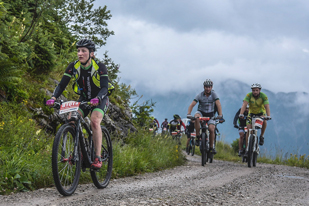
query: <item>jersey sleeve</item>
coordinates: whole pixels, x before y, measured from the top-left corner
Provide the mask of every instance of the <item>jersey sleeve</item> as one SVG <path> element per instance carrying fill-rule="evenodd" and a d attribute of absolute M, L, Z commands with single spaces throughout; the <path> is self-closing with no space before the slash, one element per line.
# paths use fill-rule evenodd
<path fill-rule="evenodd" d="M 216 92 L 212 91 L 212 93 L 214 101 L 220 100 L 219 99 L 219 98 Z"/>
<path fill-rule="evenodd" d="M 99 67 L 98 72 L 100 76 L 100 87 L 101 89 L 98 94 L 98 97 L 102 98 L 107 94 L 108 90 L 108 78 L 107 69 L 105 65 L 103 63 L 99 62 L 98 65 Z"/>
<path fill-rule="evenodd" d="M 200 94 L 198 94 L 194 99 L 193 101 L 198 102 L 199 102 L 200 98 Z"/>
<path fill-rule="evenodd" d="M 253 93 L 248 93 L 243 100 L 247 102 L 249 102 L 251 97 L 251 94 Z"/>
<path fill-rule="evenodd" d="M 263 103 L 264 105 L 269 104 L 269 101 L 267 95 L 264 93 L 260 93 L 261 95 L 261 99 L 262 97 Z"/>

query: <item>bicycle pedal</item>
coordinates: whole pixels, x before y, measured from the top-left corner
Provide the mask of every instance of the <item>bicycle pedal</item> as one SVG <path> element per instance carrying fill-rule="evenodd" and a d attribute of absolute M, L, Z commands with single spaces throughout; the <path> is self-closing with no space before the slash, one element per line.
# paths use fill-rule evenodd
<path fill-rule="evenodd" d="M 90 168 L 90 171 L 99 172 L 100 170 L 100 168 Z"/>

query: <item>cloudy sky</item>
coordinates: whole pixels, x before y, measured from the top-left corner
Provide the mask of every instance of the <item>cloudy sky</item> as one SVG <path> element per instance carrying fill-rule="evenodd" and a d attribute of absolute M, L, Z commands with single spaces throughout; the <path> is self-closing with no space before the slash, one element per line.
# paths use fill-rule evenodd
<path fill-rule="evenodd" d="M 300 91 L 309 92 L 309 1 L 303 0 L 270 0 L 266 1 L 254 0 L 105 0 L 96 2 L 96 5 L 106 5 L 113 17 L 108 22 L 108 28 L 114 31 L 115 35 L 108 38 L 107 45 L 101 48 L 96 55 L 100 58 L 107 49 L 111 58 L 120 65 L 121 77 L 121 82 L 130 84 L 140 92 L 148 92 L 152 94 L 165 94 L 171 91 L 182 91 L 186 92 L 198 88 L 202 88 L 202 82 L 207 78 L 213 79 L 215 85 L 227 79 L 236 79 L 248 84 L 259 82 L 265 88 L 274 92 L 285 92 Z"/>

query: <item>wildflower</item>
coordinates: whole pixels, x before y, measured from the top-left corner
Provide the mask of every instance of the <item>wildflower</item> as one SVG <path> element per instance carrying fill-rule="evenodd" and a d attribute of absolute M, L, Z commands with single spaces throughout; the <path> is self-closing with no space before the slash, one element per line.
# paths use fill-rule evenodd
<path fill-rule="evenodd" d="M 38 135 L 41 131 L 41 129 L 40 129 L 36 131 L 36 135 Z"/>

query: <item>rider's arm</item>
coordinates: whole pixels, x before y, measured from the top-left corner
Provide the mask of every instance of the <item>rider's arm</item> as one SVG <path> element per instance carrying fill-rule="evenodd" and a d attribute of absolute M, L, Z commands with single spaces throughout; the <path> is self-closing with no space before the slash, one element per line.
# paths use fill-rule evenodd
<path fill-rule="evenodd" d="M 237 125 L 237 121 L 239 117 L 240 111 L 242 109 L 239 109 L 235 115 L 233 122 L 233 125 Z"/>
<path fill-rule="evenodd" d="M 57 99 L 60 96 L 67 86 L 73 74 L 74 63 L 71 63 L 67 68 L 60 82 L 55 89 L 52 96 L 53 99 Z"/>
<path fill-rule="evenodd" d="M 197 103 L 197 101 L 195 100 L 193 100 L 188 109 L 188 113 L 186 114 L 191 114 L 193 108 Z"/>
<path fill-rule="evenodd" d="M 215 101 L 216 105 L 218 109 L 218 115 L 221 115 L 222 117 L 222 109 L 221 104 L 219 99 Z"/>
<path fill-rule="evenodd" d="M 101 90 L 99 92 L 97 96 L 102 99 L 103 99 L 106 94 L 107 94 L 108 90 L 108 79 L 107 70 L 104 64 L 100 62 L 99 64 L 98 62 L 99 70 L 98 70 L 100 77 L 100 86 Z"/>
<path fill-rule="evenodd" d="M 186 130 L 186 128 L 185 124 L 181 121 L 181 125 L 185 128 L 183 129 Z"/>
<path fill-rule="evenodd" d="M 248 102 L 245 100 L 244 99 L 240 112 L 240 114 L 244 114 L 244 112 L 247 106 Z"/>
<path fill-rule="evenodd" d="M 270 109 L 269 104 L 265 104 L 264 107 L 265 107 L 267 116 L 271 116 L 270 113 Z"/>

